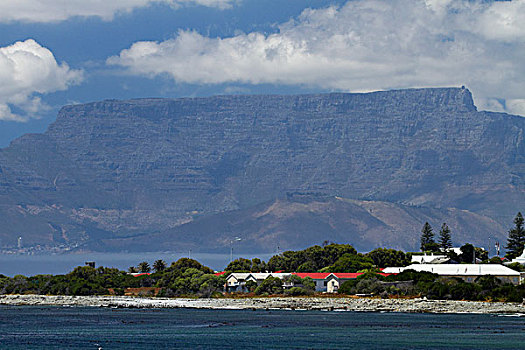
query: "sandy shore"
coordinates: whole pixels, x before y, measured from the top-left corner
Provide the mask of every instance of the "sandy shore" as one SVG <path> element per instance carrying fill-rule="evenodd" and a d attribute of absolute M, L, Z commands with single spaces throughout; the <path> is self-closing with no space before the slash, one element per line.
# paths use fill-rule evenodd
<path fill-rule="evenodd" d="M 525 314 L 525 305 L 520 303 L 500 303 L 457 301 L 442 301 L 419 299 L 394 299 L 346 298 L 311 298 L 291 297 L 281 298 L 277 297 L 265 298 L 231 299 L 195 299 L 173 298 L 151 298 L 100 296 L 54 296 L 32 295 L 0 295 L 0 305 L 42 305 L 65 306 L 111 307 L 134 308 L 194 308 L 217 309 L 285 309 L 308 310 L 335 310 L 373 312 L 405 312 L 412 313 L 416 312 L 441 313 L 474 313 L 497 314 Z"/>

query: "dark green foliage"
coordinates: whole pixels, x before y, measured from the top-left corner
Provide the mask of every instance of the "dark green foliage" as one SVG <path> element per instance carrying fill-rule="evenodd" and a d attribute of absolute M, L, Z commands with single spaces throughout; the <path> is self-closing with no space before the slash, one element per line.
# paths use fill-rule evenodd
<path fill-rule="evenodd" d="M 521 255 L 523 251 L 525 244 L 525 236 L 524 219 L 521 213 L 519 211 L 514 220 L 515 227 L 509 231 L 507 243 L 505 247 L 507 251 L 505 257 L 509 259 L 515 258 Z"/>
<path fill-rule="evenodd" d="M 443 251 L 447 251 L 448 249 L 452 248 L 452 242 L 451 237 L 450 230 L 447 224 L 445 223 L 444 222 L 440 230 L 439 237 L 439 243 L 440 247 Z"/>
<path fill-rule="evenodd" d="M 458 257 L 458 262 L 467 263 L 475 263 L 474 258 L 474 252 L 475 254 L 475 258 L 484 261 L 484 260 L 488 260 L 488 252 L 487 252 L 483 249 L 478 247 L 474 247 L 471 243 L 467 243 L 460 248 L 460 249 L 462 253 Z"/>
<path fill-rule="evenodd" d="M 435 242 L 434 238 L 434 234 L 433 230 L 431 226 L 428 222 L 425 222 L 421 232 L 422 232 L 420 239 L 420 247 L 421 251 L 438 251 L 439 249 L 439 245 Z"/>
<path fill-rule="evenodd" d="M 525 272 L 525 266 L 520 263 L 517 262 L 509 264 L 506 266 L 516 271 L 521 272 Z"/>
<path fill-rule="evenodd" d="M 379 275 L 368 273 L 364 274 L 356 279 L 347 281 L 342 284 L 339 289 L 339 293 L 344 294 L 356 294 L 361 293 L 385 296 L 398 295 L 413 296 L 417 295 L 426 297 L 430 299 L 473 300 L 489 300 L 521 302 L 525 296 L 525 285 L 515 286 L 511 284 L 505 284 L 500 280 L 491 276 L 486 276 L 476 279 L 475 283 L 469 283 L 457 278 L 446 278 L 427 272 L 418 272 L 411 270 L 407 270 L 397 275 L 393 275 L 383 278 Z"/>
<path fill-rule="evenodd" d="M 345 254 L 337 260 L 334 264 L 327 267 L 325 271 L 334 272 L 347 272 L 351 273 L 360 271 L 361 270 L 371 269 L 374 267 L 374 263 L 371 258 L 359 253 L 360 254 Z"/>
<path fill-rule="evenodd" d="M 323 247 L 319 246 L 313 246 L 301 251 L 286 251 L 280 255 L 273 256 L 268 262 L 268 269 L 271 271 L 277 271 L 296 272 L 300 270 L 302 272 L 315 272 L 320 270 L 327 266 L 334 264 L 339 258 L 345 254 L 357 254 L 357 252 L 351 245 L 341 244 L 329 244 Z"/>
<path fill-rule="evenodd" d="M 210 268 L 204 266 L 195 260 L 187 258 L 182 258 L 173 263 L 160 274 L 154 286 L 162 288 L 162 296 L 196 295 L 201 296 L 208 297 L 217 292 L 222 290 L 225 280 L 225 276 L 215 276 Z"/>
<path fill-rule="evenodd" d="M 265 262 L 257 258 L 251 260 L 243 258 L 240 258 L 233 261 L 226 267 L 225 271 L 234 272 L 263 272 L 267 270 L 267 266 Z"/>
<path fill-rule="evenodd" d="M 435 280 L 438 276 L 438 275 L 428 272 L 417 272 L 414 270 L 406 270 L 396 275 L 392 275 L 385 278 L 390 281 L 408 281 L 421 282 L 419 281 L 427 282 L 431 282 Z"/>
<path fill-rule="evenodd" d="M 489 259 L 484 261 L 483 263 L 492 264 L 502 264 L 502 261 L 500 257 L 495 256 Z"/>
<path fill-rule="evenodd" d="M 406 266 L 410 264 L 410 255 L 398 250 L 382 248 L 378 248 L 364 255 L 371 258 L 375 266 L 379 268 L 392 267 L 401 267 Z"/>
<path fill-rule="evenodd" d="M 281 279 L 280 278 L 270 276 L 270 277 L 266 278 L 255 290 L 255 295 L 269 294 L 267 295 L 282 294 L 283 292 L 283 283 Z"/>
<path fill-rule="evenodd" d="M 283 278 L 283 283 L 291 283 L 294 287 L 301 288 L 305 293 L 306 294 L 312 294 L 315 290 L 315 284 L 314 280 L 309 277 L 303 278 L 300 277 L 296 275 L 293 275 Z"/>
<path fill-rule="evenodd" d="M 208 274 L 212 274 L 213 270 L 205 266 L 204 266 L 199 262 L 193 259 L 187 258 L 182 258 L 171 264 L 171 266 L 167 269 L 176 270 L 185 270 L 188 268 L 194 268 Z"/>
<path fill-rule="evenodd" d="M 234 272 L 251 272 L 252 264 L 252 262 L 248 259 L 243 258 L 239 258 L 229 263 L 225 270 L 225 271 Z"/>
<path fill-rule="evenodd" d="M 387 290 L 387 286 L 383 282 L 384 279 L 383 276 L 373 273 L 365 273 L 357 278 L 352 280 L 345 281 L 338 289 L 338 293 L 350 295 L 355 294 L 379 294 Z"/>
<path fill-rule="evenodd" d="M 108 294 L 111 287 L 117 295 L 123 295 L 126 288 L 152 287 L 159 287 L 163 289 L 161 295 L 167 296 L 186 295 L 191 295 L 208 297 L 222 290 L 226 277 L 219 277 L 212 274 L 212 270 L 191 259 L 180 259 L 168 268 L 158 271 L 154 274 L 135 277 L 119 269 L 100 267 L 96 269 L 88 266 L 77 267 L 71 272 L 65 275 L 40 275 L 29 277 L 19 275 L 12 278 L 0 278 L 0 294 L 23 294 L 27 293 L 34 294 L 69 295 L 99 295 Z"/>
<path fill-rule="evenodd" d="M 296 270 L 296 272 L 313 272 L 318 270 L 318 266 L 312 261 L 306 261 L 306 262 L 300 265 Z"/>
<path fill-rule="evenodd" d="M 313 292 L 310 290 L 300 287 L 293 287 L 283 292 L 285 293 L 285 294 L 293 296 L 298 296 L 311 295 Z"/>
<path fill-rule="evenodd" d="M 478 296 L 482 290 L 478 284 L 474 283 L 468 283 L 461 281 L 455 284 L 450 287 L 450 293 L 451 299 L 456 300 L 478 300 L 479 298 Z"/>
<path fill-rule="evenodd" d="M 493 276 L 484 276 L 476 278 L 475 282 L 480 285 L 483 290 L 492 290 L 502 285 L 503 284 L 501 280 Z"/>
<path fill-rule="evenodd" d="M 257 283 L 255 281 L 251 280 L 250 280 L 245 283 L 245 286 L 249 293 L 250 292 L 254 292 L 257 287 Z"/>
<path fill-rule="evenodd" d="M 149 273 L 151 270 L 151 268 L 148 262 L 144 261 L 140 263 L 139 262 L 138 268 L 139 272 L 144 273 Z"/>
<path fill-rule="evenodd" d="M 160 272 L 166 269 L 166 262 L 164 260 L 158 259 L 160 260 L 156 260 L 153 265 L 153 268 L 155 272 Z"/>

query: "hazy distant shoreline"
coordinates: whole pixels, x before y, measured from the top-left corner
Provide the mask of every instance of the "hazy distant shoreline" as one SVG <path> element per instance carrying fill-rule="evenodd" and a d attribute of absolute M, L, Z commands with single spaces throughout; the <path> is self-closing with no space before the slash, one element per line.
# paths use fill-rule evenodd
<path fill-rule="evenodd" d="M 162 298 L 147 298 L 112 296 L 56 296 L 34 295 L 0 295 L 0 305 L 23 306 L 21 305 L 52 306 L 97 307 L 122 308 L 185 308 L 208 309 L 274 309 L 343 311 L 376 312 L 436 313 L 467 313 L 490 314 L 525 314 L 525 305 L 520 303 L 484 302 L 413 299 L 382 299 L 360 298 L 346 298 L 286 297 L 249 298 L 239 299 L 220 298 L 214 299 Z"/>

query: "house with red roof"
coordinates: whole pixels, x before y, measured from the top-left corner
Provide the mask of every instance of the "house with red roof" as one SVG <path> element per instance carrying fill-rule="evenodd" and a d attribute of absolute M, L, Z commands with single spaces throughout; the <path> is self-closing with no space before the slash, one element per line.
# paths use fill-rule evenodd
<path fill-rule="evenodd" d="M 364 273 L 332 273 L 328 272 L 322 273 L 317 272 L 313 273 L 295 273 L 232 273 L 227 277 L 225 289 L 231 292 L 246 292 L 247 290 L 245 286 L 247 281 L 252 281 L 260 284 L 266 278 L 270 276 L 283 279 L 291 275 L 295 275 L 301 278 L 311 278 L 315 284 L 315 291 L 319 292 L 336 293 L 341 285 L 346 281 L 354 279 L 363 274 Z M 284 289 L 293 287 L 293 285 L 287 284 L 283 285 Z M 380 275 L 387 276 L 391 274 L 385 273 L 379 273 Z"/>
<path fill-rule="evenodd" d="M 349 280 L 355 279 L 364 273 L 291 273 L 299 277 L 304 278 L 308 277 L 313 279 L 315 283 L 317 292 L 322 292 L 333 293 L 337 292 L 340 286 L 345 282 Z M 385 276 L 391 275 L 386 273 L 379 273 L 380 275 Z"/>

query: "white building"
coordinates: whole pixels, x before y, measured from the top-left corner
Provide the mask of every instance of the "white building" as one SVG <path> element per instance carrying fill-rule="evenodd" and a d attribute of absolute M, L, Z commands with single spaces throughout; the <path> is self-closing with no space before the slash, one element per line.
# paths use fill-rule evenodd
<path fill-rule="evenodd" d="M 498 264 L 413 264 L 406 267 L 388 267 L 383 270 L 384 273 L 400 273 L 406 270 L 413 270 L 419 272 L 429 272 L 434 273 L 440 276 L 460 278 L 467 282 L 474 282 L 476 278 L 483 276 L 494 276 L 507 283 L 517 284 L 521 283 L 520 273 L 505 266 Z"/>
<path fill-rule="evenodd" d="M 291 273 L 231 273 L 226 279 L 226 290 L 229 292 L 248 292 L 248 289 L 246 287 L 246 282 L 252 281 L 258 284 L 262 283 L 266 278 L 270 277 L 276 277 L 282 279 L 288 276 L 291 276 Z"/>
<path fill-rule="evenodd" d="M 411 260 L 412 263 L 423 264 L 439 264 L 448 262 L 450 259 L 445 255 L 435 255 L 433 254 L 429 255 L 423 254 L 425 255 L 412 255 Z"/>
<path fill-rule="evenodd" d="M 248 292 L 246 286 L 246 282 L 251 281 L 255 282 L 259 285 L 265 279 L 270 276 L 284 279 L 292 275 L 295 275 L 301 278 L 311 278 L 315 284 L 315 291 L 320 292 L 335 293 L 345 281 L 354 279 L 363 274 L 361 273 L 317 273 L 297 273 L 231 273 L 226 280 L 226 290 L 229 292 Z M 284 282 L 283 287 L 285 289 L 293 287 L 293 284 Z M 380 275 L 387 276 L 383 271 Z"/>
<path fill-rule="evenodd" d="M 513 263 L 517 262 L 523 265 L 525 265 L 525 247 L 521 255 L 521 256 L 518 257 L 512 260 L 510 263 Z"/>

